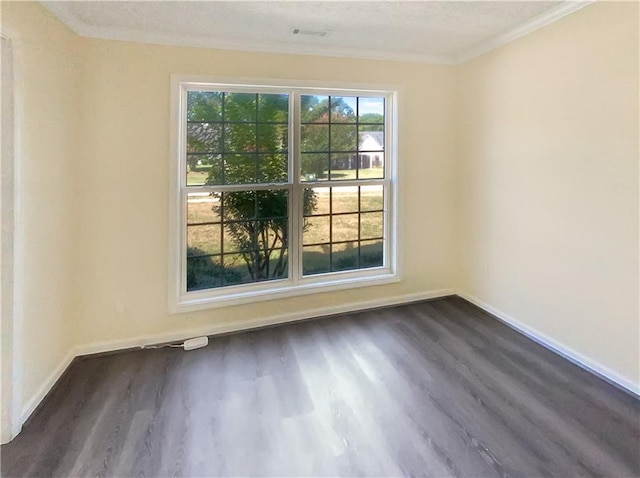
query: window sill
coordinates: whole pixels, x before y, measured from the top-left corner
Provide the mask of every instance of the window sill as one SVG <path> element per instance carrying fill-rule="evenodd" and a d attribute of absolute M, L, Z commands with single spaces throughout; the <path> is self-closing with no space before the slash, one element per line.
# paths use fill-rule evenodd
<path fill-rule="evenodd" d="M 189 292 L 182 295 L 176 303 L 170 304 L 170 314 L 177 314 L 273 300 L 343 290 L 396 283 L 400 281 L 399 275 L 386 269 L 380 269 L 378 273 L 372 274 L 370 270 L 366 276 L 359 273 L 341 273 L 344 277 L 337 278 L 335 274 L 331 274 L 330 280 L 323 280 L 318 276 L 300 281 L 297 285 L 288 280 L 268 283 L 268 288 L 260 288 L 263 284 L 255 285 L 248 290 L 241 286 L 234 291 L 213 290 Z"/>

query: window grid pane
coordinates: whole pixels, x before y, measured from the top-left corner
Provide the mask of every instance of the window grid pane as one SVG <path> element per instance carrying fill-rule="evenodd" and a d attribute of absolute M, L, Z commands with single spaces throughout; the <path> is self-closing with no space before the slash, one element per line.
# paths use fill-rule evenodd
<path fill-rule="evenodd" d="M 286 183 L 288 178 L 289 95 L 285 94 L 266 94 L 189 91 L 187 97 L 186 136 L 186 186 L 264 183 Z M 264 158 L 274 160 L 265 167 Z"/>
<path fill-rule="evenodd" d="M 288 206 L 289 194 L 287 189 L 270 189 L 268 190 L 203 193 L 190 193 L 187 197 L 187 291 L 220 287 L 228 285 L 288 278 Z"/>
<path fill-rule="evenodd" d="M 376 97 L 301 95 L 301 181 L 373 179 L 384 179 L 384 157 L 385 97 Z M 329 155 L 329 164 L 324 163 L 322 155 Z"/>
<path fill-rule="evenodd" d="M 303 276 L 383 266 L 384 262 L 384 234 L 383 185 L 377 186 L 338 186 L 305 188 L 305 191 L 313 191 L 316 207 L 304 214 L 304 225 L 302 233 Z"/>

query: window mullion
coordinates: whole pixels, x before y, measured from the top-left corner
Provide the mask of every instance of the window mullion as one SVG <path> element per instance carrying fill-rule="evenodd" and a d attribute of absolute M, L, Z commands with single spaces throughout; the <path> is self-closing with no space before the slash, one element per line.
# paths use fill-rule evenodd
<path fill-rule="evenodd" d="M 249 184 L 225 185 L 199 186 L 190 186 L 184 189 L 188 193 L 205 193 L 228 192 L 234 192 L 254 190 L 258 191 L 261 190 L 269 190 L 288 189 L 291 185 L 288 183 L 247 183 Z"/>
<path fill-rule="evenodd" d="M 304 223 L 303 215 L 304 207 L 304 191 L 299 187 L 300 177 L 300 102 L 300 96 L 298 91 L 293 90 L 291 94 L 289 122 L 290 134 L 290 183 L 293 185 L 290 196 L 291 200 L 290 219 L 289 223 L 291 228 L 289 236 L 290 277 L 296 285 L 302 276 L 301 263 L 302 265 L 302 231 Z"/>
<path fill-rule="evenodd" d="M 186 188 L 182 188 L 180 195 L 180 201 L 179 210 L 181 211 L 179 216 L 180 222 L 180 237 L 179 241 L 180 257 L 179 267 L 180 275 L 179 282 L 180 286 L 180 294 L 183 294 L 187 292 L 187 281 L 186 276 L 187 274 L 186 269 L 187 267 L 185 258 L 187 257 L 187 213 L 188 191 Z M 185 171 L 184 167 L 181 171 Z"/>
<path fill-rule="evenodd" d="M 322 187 L 350 186 L 370 186 L 383 185 L 389 182 L 389 178 L 382 178 L 380 179 L 374 179 L 352 180 L 335 180 L 304 182 L 305 187 L 311 188 Z"/>

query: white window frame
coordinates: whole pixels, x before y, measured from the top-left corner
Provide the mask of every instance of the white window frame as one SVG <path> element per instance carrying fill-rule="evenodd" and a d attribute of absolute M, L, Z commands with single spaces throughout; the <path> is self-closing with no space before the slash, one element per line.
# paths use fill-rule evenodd
<path fill-rule="evenodd" d="M 180 313 L 274 299 L 399 282 L 397 237 L 398 232 L 397 149 L 398 87 L 358 84 L 327 85 L 320 82 L 281 80 L 252 80 L 171 75 L 171 148 L 170 155 L 169 254 L 168 299 L 170 313 Z M 288 278 L 186 292 L 186 199 L 188 193 L 208 190 L 208 186 L 186 186 L 186 97 L 189 90 L 206 91 L 232 91 L 260 93 L 289 93 L 289 182 L 270 185 L 252 184 L 250 189 L 281 188 L 289 191 L 290 240 L 288 246 Z M 384 185 L 384 266 L 302 276 L 302 204 L 300 200 L 304 187 L 334 187 L 363 185 L 363 180 L 300 181 L 300 151 L 300 96 L 309 94 L 340 96 L 385 97 L 385 147 L 384 180 L 366 180 L 366 185 Z M 237 190 L 248 190 L 247 186 L 238 186 Z"/>

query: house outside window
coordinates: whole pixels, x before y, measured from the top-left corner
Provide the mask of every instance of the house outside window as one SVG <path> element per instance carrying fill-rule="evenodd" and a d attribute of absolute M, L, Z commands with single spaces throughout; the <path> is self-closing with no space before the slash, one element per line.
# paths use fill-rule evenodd
<path fill-rule="evenodd" d="M 170 309 L 177 312 L 397 281 L 395 115 L 396 92 L 390 90 L 321 88 L 304 85 L 292 85 L 207 82 L 173 78 L 172 200 L 171 221 Z"/>

